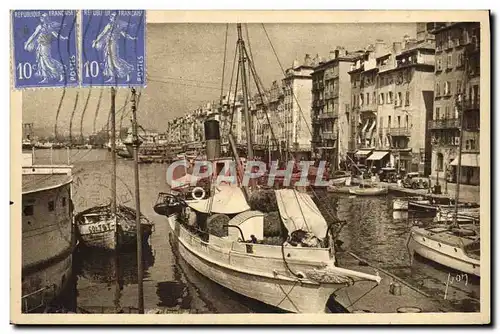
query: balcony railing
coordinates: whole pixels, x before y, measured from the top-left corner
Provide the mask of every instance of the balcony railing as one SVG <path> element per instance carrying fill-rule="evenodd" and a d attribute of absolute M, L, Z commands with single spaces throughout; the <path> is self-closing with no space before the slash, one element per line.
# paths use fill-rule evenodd
<path fill-rule="evenodd" d="M 411 132 L 409 128 L 404 127 L 401 127 L 397 128 L 387 128 L 386 131 L 392 136 L 397 137 L 395 136 L 404 137 L 409 137 L 411 136 Z"/>
<path fill-rule="evenodd" d="M 323 132 L 323 133 L 322 137 L 326 140 L 336 140 L 337 138 L 337 131 L 334 131 L 330 132 Z"/>
<path fill-rule="evenodd" d="M 460 125 L 459 119 L 443 119 L 439 120 L 430 120 L 428 123 L 428 128 L 431 129 L 457 129 L 461 126 Z"/>
<path fill-rule="evenodd" d="M 321 119 L 325 119 L 334 118 L 338 117 L 338 113 L 336 112 L 325 112 L 320 114 L 319 113 L 319 118 Z"/>

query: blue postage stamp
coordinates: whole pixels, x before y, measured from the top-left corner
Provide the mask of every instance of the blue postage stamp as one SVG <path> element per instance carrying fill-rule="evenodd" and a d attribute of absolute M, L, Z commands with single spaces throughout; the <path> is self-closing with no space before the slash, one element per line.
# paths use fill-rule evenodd
<path fill-rule="evenodd" d="M 146 82 L 145 77 L 145 10 L 83 10 L 81 27 L 82 33 L 81 43 L 82 61 L 81 74 L 83 87 L 100 86 L 131 87 L 145 86 Z"/>
<path fill-rule="evenodd" d="M 73 10 L 14 10 L 12 14 L 12 28 L 14 48 L 13 74 L 15 89 L 27 88 L 79 86 L 78 71 L 77 32 L 77 11 Z"/>

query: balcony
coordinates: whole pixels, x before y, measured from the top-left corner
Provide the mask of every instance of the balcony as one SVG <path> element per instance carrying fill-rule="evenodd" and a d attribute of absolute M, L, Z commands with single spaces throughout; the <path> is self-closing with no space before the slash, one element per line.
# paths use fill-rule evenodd
<path fill-rule="evenodd" d="M 430 120 L 428 123 L 428 128 L 432 130 L 447 129 L 458 129 L 460 128 L 460 124 L 459 119 L 455 118 L 456 119 L 450 119 Z"/>
<path fill-rule="evenodd" d="M 377 108 L 375 104 L 364 104 L 359 107 L 360 112 L 376 112 Z"/>
<path fill-rule="evenodd" d="M 476 131 L 464 131 L 463 134 L 463 139 L 462 152 L 465 153 L 479 153 L 480 136 L 480 132 Z"/>
<path fill-rule="evenodd" d="M 329 119 L 338 117 L 338 113 L 336 112 L 325 112 L 318 115 L 320 119 Z"/>
<path fill-rule="evenodd" d="M 411 132 L 409 128 L 403 127 L 400 127 L 396 128 L 386 128 L 386 133 L 387 133 L 393 137 L 409 137 L 411 136 Z"/>
<path fill-rule="evenodd" d="M 338 132 L 336 131 L 333 131 L 329 132 L 323 132 L 322 137 L 326 140 L 337 140 L 337 136 Z"/>

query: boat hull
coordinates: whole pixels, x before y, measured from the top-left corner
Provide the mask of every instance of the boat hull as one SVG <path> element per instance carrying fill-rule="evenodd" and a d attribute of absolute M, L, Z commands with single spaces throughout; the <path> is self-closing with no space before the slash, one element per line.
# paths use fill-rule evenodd
<path fill-rule="evenodd" d="M 353 189 L 349 189 L 349 193 L 353 195 L 360 196 L 377 196 L 384 195 L 388 194 L 388 189 L 386 188 L 357 188 Z"/>
<path fill-rule="evenodd" d="M 395 200 L 393 204 L 393 210 L 396 211 L 407 211 L 408 209 L 408 201 L 404 200 Z"/>
<path fill-rule="evenodd" d="M 335 284 L 306 283 L 284 277 L 278 274 L 274 277 L 232 269 L 217 263 L 205 255 L 212 254 L 216 252 L 204 243 L 197 245 L 194 237 L 184 239 L 179 232 L 179 224 L 176 220 L 176 215 L 168 216 L 169 223 L 173 233 L 174 244 L 181 257 L 195 270 L 212 281 L 241 295 L 257 300 L 273 307 L 296 313 L 326 313 L 326 304 L 330 296 L 335 290 L 347 286 L 343 283 Z"/>
<path fill-rule="evenodd" d="M 416 253 L 425 258 L 442 265 L 464 273 L 471 274 L 480 277 L 480 260 L 469 257 L 459 245 L 455 245 L 447 244 L 431 238 L 427 235 L 412 231 L 409 237 L 408 248 L 411 254 Z"/>

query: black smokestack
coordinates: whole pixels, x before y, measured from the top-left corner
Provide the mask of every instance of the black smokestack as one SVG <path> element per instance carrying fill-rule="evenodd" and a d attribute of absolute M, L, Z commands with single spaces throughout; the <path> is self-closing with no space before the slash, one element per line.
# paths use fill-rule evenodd
<path fill-rule="evenodd" d="M 219 123 L 216 119 L 212 119 L 205 121 L 204 126 L 205 137 L 206 143 L 206 152 L 208 160 L 212 160 L 216 159 L 220 157 L 220 132 Z"/>

